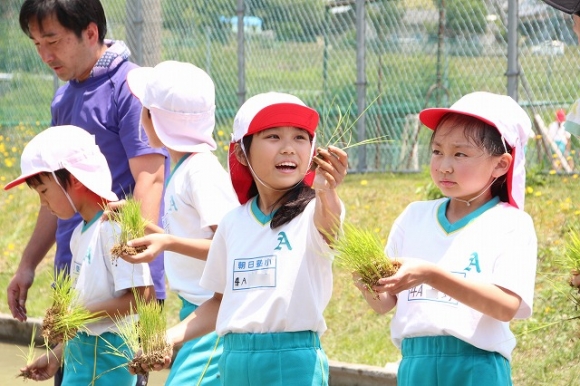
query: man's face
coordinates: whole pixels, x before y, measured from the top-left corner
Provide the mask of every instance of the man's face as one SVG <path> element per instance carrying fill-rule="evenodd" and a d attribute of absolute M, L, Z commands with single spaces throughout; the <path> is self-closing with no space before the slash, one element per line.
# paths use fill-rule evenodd
<path fill-rule="evenodd" d="M 59 79 L 66 81 L 73 79 L 79 81 L 83 81 L 88 78 L 93 67 L 96 61 L 94 50 L 89 42 L 88 35 L 89 28 L 83 31 L 80 38 L 76 36 L 74 32 L 63 27 L 58 21 L 54 15 L 44 19 L 40 25 L 34 17 L 29 22 L 29 28 L 30 36 L 33 41 L 42 60 L 45 63 L 55 72 Z"/>

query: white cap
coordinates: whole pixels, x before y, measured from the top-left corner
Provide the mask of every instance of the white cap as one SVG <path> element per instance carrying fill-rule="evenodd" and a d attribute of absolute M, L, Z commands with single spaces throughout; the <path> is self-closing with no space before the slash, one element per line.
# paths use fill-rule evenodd
<path fill-rule="evenodd" d="M 524 148 L 528 141 L 534 134 L 531 128 L 530 118 L 514 99 L 508 96 L 484 92 L 473 92 L 462 97 L 449 108 L 429 108 L 420 112 L 419 118 L 424 125 L 434 131 L 443 117 L 450 112 L 473 117 L 489 124 L 497 129 L 507 143 L 513 149 L 511 153 L 513 160 L 507 175 L 507 180 L 509 203 L 518 208 L 523 209 L 525 196 L 525 159 Z"/>
<path fill-rule="evenodd" d="M 52 172 L 62 169 L 66 169 L 86 187 L 99 196 L 109 201 L 117 201 L 119 197 L 111 190 L 112 184 L 112 176 L 107 162 L 95 141 L 94 136 L 77 126 L 67 125 L 51 127 L 37 134 L 25 147 L 21 156 L 21 176 L 7 184 L 3 189 L 8 190 L 24 182 L 28 178 L 43 172 Z"/>
<path fill-rule="evenodd" d="M 131 70 L 126 77 L 130 90 L 141 102 L 144 107 L 150 110 L 154 129 L 161 142 L 169 149 L 182 152 L 201 152 L 215 150 L 217 146 L 212 136 L 215 125 L 215 86 L 209 75 L 203 70 L 190 63 L 171 61 L 164 61 L 153 67 L 142 67 Z"/>

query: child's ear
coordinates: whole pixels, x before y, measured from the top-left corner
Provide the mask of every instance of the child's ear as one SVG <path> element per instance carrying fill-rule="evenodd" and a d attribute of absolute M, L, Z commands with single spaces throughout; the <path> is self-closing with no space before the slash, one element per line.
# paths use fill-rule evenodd
<path fill-rule="evenodd" d="M 74 175 L 70 174 L 69 179 L 69 185 L 71 188 L 72 189 L 76 189 L 76 190 L 80 189 L 85 188 L 84 184 L 81 183 Z"/>
<path fill-rule="evenodd" d="M 234 154 L 239 163 L 245 166 L 248 166 L 246 156 L 243 151 L 239 142 L 236 142 L 234 146 Z"/>
<path fill-rule="evenodd" d="M 509 171 L 510 166 L 513 161 L 511 154 L 507 153 L 505 153 L 500 156 L 498 161 L 494 170 L 493 176 L 497 178 L 505 174 Z"/>

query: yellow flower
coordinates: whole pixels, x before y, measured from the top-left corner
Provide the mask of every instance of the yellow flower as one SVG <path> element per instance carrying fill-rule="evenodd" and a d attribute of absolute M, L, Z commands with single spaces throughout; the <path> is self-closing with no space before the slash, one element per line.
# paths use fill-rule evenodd
<path fill-rule="evenodd" d="M 552 169 L 552 170 L 549 171 L 550 176 L 551 175 L 555 175 L 556 173 L 556 171 Z"/>
<path fill-rule="evenodd" d="M 217 133 L 219 137 L 223 136 L 224 134 L 225 133 L 221 130 L 219 130 L 218 133 Z"/>
<path fill-rule="evenodd" d="M 15 245 L 13 243 L 9 243 L 7 247 L 8 247 L 9 250 L 13 250 L 15 249 Z"/>
<path fill-rule="evenodd" d="M 578 174 L 574 174 L 572 177 L 573 179 L 577 179 L 578 178 Z"/>
<path fill-rule="evenodd" d="M 226 152 L 227 151 L 229 150 L 229 146 L 228 145 L 224 145 L 223 148 Z"/>
<path fill-rule="evenodd" d="M 580 215 L 580 210 L 576 210 L 574 213 L 574 215 Z"/>
<path fill-rule="evenodd" d="M 530 186 L 529 186 L 527 187 L 526 188 L 526 193 L 529 194 L 533 193 L 534 189 Z"/>
<path fill-rule="evenodd" d="M 360 183 L 361 185 L 366 186 L 368 183 L 368 181 L 366 180 L 361 180 Z"/>
<path fill-rule="evenodd" d="M 542 137 L 543 136 L 539 134 L 537 135 L 536 135 L 535 139 L 540 140 Z"/>
<path fill-rule="evenodd" d="M 539 191 L 534 194 L 537 198 L 538 197 L 542 195 L 542 194 L 543 193 Z"/>
<path fill-rule="evenodd" d="M 5 159 L 4 164 L 5 162 L 6 167 L 10 168 L 11 166 L 12 168 L 13 164 L 11 160 L 9 159 Z"/>

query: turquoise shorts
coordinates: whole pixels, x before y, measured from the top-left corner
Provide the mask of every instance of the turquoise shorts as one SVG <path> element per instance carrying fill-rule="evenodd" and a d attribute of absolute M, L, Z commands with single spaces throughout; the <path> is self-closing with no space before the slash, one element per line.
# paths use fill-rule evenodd
<path fill-rule="evenodd" d="M 317 333 L 310 331 L 301 331 L 299 332 L 288 332 L 256 334 L 250 333 L 231 333 L 224 336 L 224 350 L 219 365 L 223 385 L 250 386 L 274 386 L 278 385 L 323 386 L 328 385 L 328 360 L 320 345 L 320 341 Z"/>
<path fill-rule="evenodd" d="M 218 362 L 222 354 L 223 346 L 221 341 L 215 331 L 199 338 L 194 339 L 187 342 L 180 348 L 171 368 L 169 375 L 164 386 L 192 385 L 193 386 L 217 386 L 221 385 L 218 367 Z M 182 308 L 180 311 L 180 320 L 184 319 L 197 309 L 197 306 L 182 298 Z"/>
<path fill-rule="evenodd" d="M 85 386 L 89 385 L 100 386 L 134 386 L 137 380 L 136 376 L 129 373 L 127 367 L 128 359 L 113 352 L 123 352 L 131 359 L 133 354 L 128 348 L 121 337 L 113 333 L 107 332 L 97 336 L 89 335 L 85 333 L 79 333 L 66 344 L 64 351 L 64 374 L 61 386 Z"/>
<path fill-rule="evenodd" d="M 482 350 L 452 336 L 436 336 L 430 337 L 404 338 L 401 349 L 403 358 L 399 366 L 397 381 L 398 386 L 461 386 L 465 385 L 474 386 L 512 386 L 510 362 L 499 353 Z"/>

